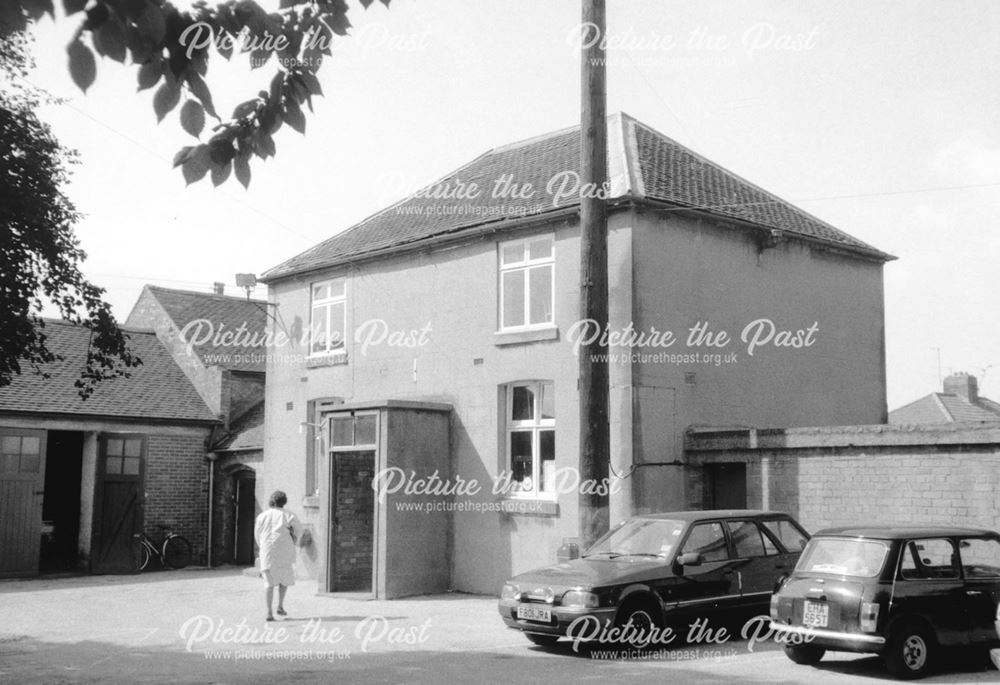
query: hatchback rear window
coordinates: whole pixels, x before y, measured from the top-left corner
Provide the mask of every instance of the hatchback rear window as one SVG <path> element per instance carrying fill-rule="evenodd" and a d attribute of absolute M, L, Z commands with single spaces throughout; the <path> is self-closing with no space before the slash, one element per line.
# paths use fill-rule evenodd
<path fill-rule="evenodd" d="M 787 551 L 792 553 L 799 552 L 803 549 L 809 538 L 808 534 L 788 520 L 780 519 L 776 520 L 766 520 L 761 523 L 777 538 Z"/>
<path fill-rule="evenodd" d="M 878 541 L 832 538 L 813 538 L 807 545 L 796 567 L 798 571 L 823 573 L 859 577 L 875 577 L 881 572 L 889 548 L 884 542 Z"/>

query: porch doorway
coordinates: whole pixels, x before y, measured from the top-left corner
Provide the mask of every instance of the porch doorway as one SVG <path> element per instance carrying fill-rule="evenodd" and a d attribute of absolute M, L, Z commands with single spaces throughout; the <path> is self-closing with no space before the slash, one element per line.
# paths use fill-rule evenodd
<path fill-rule="evenodd" d="M 372 485 L 375 469 L 375 450 L 337 452 L 331 453 L 331 477 L 329 569 L 329 592 L 373 592 L 374 516 L 375 499 Z"/>
<path fill-rule="evenodd" d="M 248 469 L 243 469 L 233 475 L 232 480 L 234 515 L 234 563 L 238 565 L 253 566 L 255 557 L 254 548 L 254 526 L 256 515 L 255 484 L 256 480 L 255 471 Z"/>
<path fill-rule="evenodd" d="M 42 529 L 39 567 L 42 573 L 52 573 L 76 569 L 80 561 L 79 546 L 81 493 L 84 433 L 77 431 L 49 431 L 47 440 L 42 517 Z"/>
<path fill-rule="evenodd" d="M 747 505 L 747 495 L 746 464 L 741 462 L 721 462 L 705 465 L 705 509 L 745 509 Z"/>

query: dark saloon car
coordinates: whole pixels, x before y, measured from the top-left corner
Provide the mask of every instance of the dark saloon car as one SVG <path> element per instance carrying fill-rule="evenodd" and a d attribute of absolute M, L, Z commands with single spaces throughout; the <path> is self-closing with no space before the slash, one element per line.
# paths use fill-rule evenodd
<path fill-rule="evenodd" d="M 986 648 L 1000 645 L 994 623 L 1000 596 L 1000 535 L 989 530 L 945 527 L 851 527 L 825 530 L 815 534 L 804 551 L 793 573 L 771 600 L 771 627 L 787 635 L 786 654 L 796 663 L 815 664 L 827 650 L 879 653 L 892 674 L 905 680 L 927 675 L 942 647 L 970 646 Z"/>
<path fill-rule="evenodd" d="M 580 558 L 520 574 L 504 584 L 498 609 L 508 627 L 521 631 L 535 644 L 553 644 L 573 626 L 570 636 L 585 641 L 596 640 L 599 626 L 604 642 L 609 637 L 634 645 L 645 637 L 684 622 L 742 609 L 766 614 L 769 598 L 780 579 L 791 571 L 809 535 L 787 514 L 742 510 L 652 514 L 627 519 L 593 544 Z"/>

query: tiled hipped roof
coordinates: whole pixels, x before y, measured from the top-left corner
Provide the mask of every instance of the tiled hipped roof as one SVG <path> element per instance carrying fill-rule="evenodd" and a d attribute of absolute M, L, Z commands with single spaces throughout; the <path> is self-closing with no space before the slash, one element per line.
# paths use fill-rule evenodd
<path fill-rule="evenodd" d="M 191 322 L 201 319 L 210 322 L 215 332 L 236 331 L 243 323 L 250 335 L 257 335 L 261 340 L 266 331 L 266 302 L 238 297 L 171 289 L 157 286 L 145 286 L 161 305 L 180 332 Z M 206 365 L 218 365 L 230 370 L 260 372 L 265 372 L 264 347 L 249 347 L 233 345 L 215 345 L 210 342 L 195 346 L 194 350 Z"/>
<path fill-rule="evenodd" d="M 520 218 L 525 207 L 536 217 L 579 204 L 577 197 L 557 197 L 547 192 L 551 179 L 561 173 L 578 171 L 580 155 L 579 127 L 575 127 L 491 150 L 424 189 L 266 272 L 263 279 L 274 280 L 421 243 L 430 239 L 464 232 L 492 223 L 501 228 L 504 222 Z M 609 175 L 611 179 L 611 200 L 629 198 L 651 200 L 738 220 L 815 241 L 819 241 L 870 258 L 886 260 L 892 257 L 778 198 L 624 114 L 609 116 Z M 530 201 L 493 197 L 492 191 L 498 180 L 505 177 L 522 186 L 529 183 L 538 191 Z M 462 190 L 474 183 L 481 189 L 477 196 L 441 199 L 441 192 Z"/>
<path fill-rule="evenodd" d="M 43 370 L 51 376 L 47 379 L 37 374 L 25 364 L 20 375 L 15 375 L 10 385 L 0 388 L 0 412 L 69 414 L 142 419 L 212 422 L 215 418 L 189 381 L 153 333 L 127 330 L 132 350 L 142 361 L 142 365 L 131 369 L 129 378 L 120 377 L 99 382 L 92 395 L 86 400 L 81 399 L 74 384 L 84 366 L 90 342 L 90 330 L 57 320 L 46 320 L 44 329 L 48 349 L 65 358 L 43 366 Z"/>

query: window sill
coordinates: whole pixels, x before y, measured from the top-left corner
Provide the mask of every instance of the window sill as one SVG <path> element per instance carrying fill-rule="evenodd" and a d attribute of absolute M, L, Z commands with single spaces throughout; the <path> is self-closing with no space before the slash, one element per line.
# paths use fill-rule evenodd
<path fill-rule="evenodd" d="M 541 341 L 556 340 L 559 336 L 559 330 L 557 326 L 553 325 L 542 328 L 537 328 L 520 330 L 498 331 L 494 333 L 494 345 L 499 346 L 522 344 Z"/>
<path fill-rule="evenodd" d="M 302 508 L 313 508 L 318 509 L 320 505 L 320 499 L 318 495 L 313 495 L 309 496 L 305 496 L 302 501 Z"/>
<path fill-rule="evenodd" d="M 506 514 L 511 514 L 535 516 L 559 516 L 559 503 L 553 500 L 521 498 L 504 498 L 499 501 L 501 511 Z"/>
<path fill-rule="evenodd" d="M 339 352 L 323 355 L 317 355 L 306 358 L 306 368 L 316 368 L 340 365 L 346 365 L 348 362 L 348 357 L 346 352 Z"/>

